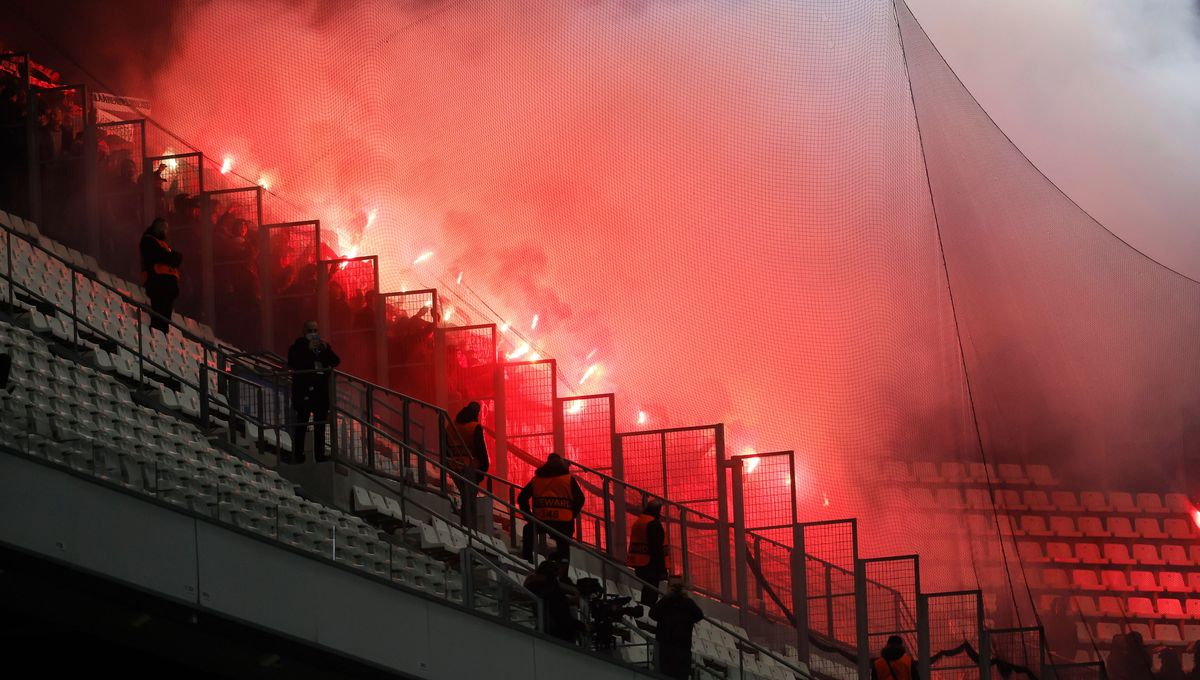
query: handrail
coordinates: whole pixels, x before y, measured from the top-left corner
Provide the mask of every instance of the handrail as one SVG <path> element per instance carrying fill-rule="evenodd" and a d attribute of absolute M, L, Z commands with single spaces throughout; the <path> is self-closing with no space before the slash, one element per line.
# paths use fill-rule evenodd
<path fill-rule="evenodd" d="M 92 335 L 125 349 L 138 358 L 138 381 L 145 383 L 144 366 L 149 365 L 164 376 L 201 392 L 202 386 L 172 372 L 169 367 L 157 363 L 145 354 L 143 312 L 151 319 L 162 317 L 150 308 L 118 288 L 102 281 L 95 273 L 68 260 L 41 245 L 37 240 L 12 228 L 0 225 L 6 235 L 7 241 L 5 245 L 7 272 L 3 278 L 9 283 L 8 304 L 16 304 L 15 290 L 20 289 L 26 297 L 37 300 L 63 314 L 72 321 L 74 344 L 78 346 L 80 327 L 84 328 Z M 123 305 L 127 305 L 136 309 L 137 345 L 136 350 L 131 350 L 126 342 L 89 323 L 79 313 L 78 287 L 75 282 L 77 275 L 87 280 L 92 284 L 115 294 Z M 14 236 L 64 268 L 70 277 L 70 309 L 64 309 L 16 280 L 12 262 Z M 202 338 L 170 319 L 166 319 L 168 326 L 179 330 L 182 337 L 199 345 L 203 353 L 202 365 L 207 363 L 209 351 L 215 354 L 220 350 L 211 346 Z"/>
<path fill-rule="evenodd" d="M 407 443 L 394 438 L 373 425 L 357 418 L 352 414 L 346 414 L 368 429 L 370 434 L 385 438 L 419 460 L 423 464 L 428 464 L 440 469 L 441 473 L 454 479 L 457 488 L 480 493 L 509 510 L 510 516 L 524 512 L 508 503 L 459 473 L 428 456 Z M 658 588 L 658 584 L 651 584 L 630 573 L 625 565 L 619 564 L 599 551 L 568 537 L 569 542 L 624 577 L 640 585 Z M 705 615 L 705 620 L 715 627 L 725 632 L 741 642 L 764 654 L 800 675 L 805 675 L 806 673 L 767 649 L 729 629 L 721 622 Z M 540 526 L 551 535 L 558 535 L 548 525 L 532 516 L 526 516 L 526 520 Z M 397 479 L 386 473 L 371 469 L 371 474 L 377 474 L 402 484 L 407 483 L 403 478 Z M 353 461 L 346 461 L 335 453 L 335 459 L 342 463 L 354 465 Z"/>

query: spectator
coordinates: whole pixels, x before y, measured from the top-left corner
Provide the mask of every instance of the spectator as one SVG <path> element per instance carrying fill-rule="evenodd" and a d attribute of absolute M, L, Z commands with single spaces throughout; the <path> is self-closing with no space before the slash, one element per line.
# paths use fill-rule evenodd
<path fill-rule="evenodd" d="M 648 614 L 657 623 L 656 636 L 657 647 L 656 658 L 658 670 L 662 674 L 672 678 L 684 679 L 689 677 L 691 670 L 691 660 L 692 634 L 694 626 L 705 617 L 699 607 L 685 592 L 681 577 L 671 577 L 667 596 L 656 602 Z"/>
<path fill-rule="evenodd" d="M 317 321 L 307 321 L 304 326 L 304 335 L 293 343 L 288 352 L 288 368 L 295 372 L 292 377 L 292 407 L 296 420 L 292 436 L 293 455 L 286 462 L 296 464 L 304 462 L 304 442 L 309 420 L 313 418 L 314 440 L 314 457 L 317 462 L 327 461 L 325 453 L 325 430 L 329 409 L 329 370 L 337 367 L 341 360 L 329 344 L 321 339 Z"/>
<path fill-rule="evenodd" d="M 179 294 L 180 267 L 182 255 L 172 250 L 167 241 L 168 221 L 163 218 L 156 218 L 144 233 L 140 243 L 140 249 L 142 264 L 142 281 L 153 312 L 151 316 L 151 328 L 167 335 L 175 301 Z"/>
<path fill-rule="evenodd" d="M 551 559 L 569 559 L 569 543 L 575 527 L 575 519 L 584 506 L 584 496 L 581 488 L 568 470 L 565 462 L 556 452 L 548 456 L 546 463 L 537 469 L 534 476 L 522 489 L 518 497 L 519 508 L 539 522 L 528 521 L 522 533 L 522 552 L 525 559 L 532 561 L 536 542 L 549 530 L 555 538 L 555 549 Z"/>
<path fill-rule="evenodd" d="M 562 564 L 554 560 L 545 560 L 525 579 L 524 586 L 543 603 L 544 623 L 544 632 L 565 641 L 574 643 L 584 626 L 572 613 L 572 597 L 578 606 L 578 597 L 569 590 L 561 583 L 558 575 Z"/>
<path fill-rule="evenodd" d="M 451 469 L 460 474 L 469 483 L 460 485 L 460 495 L 462 499 L 462 522 L 468 526 L 475 527 L 475 499 L 478 490 L 477 486 L 483 481 L 490 466 L 483 429 L 480 424 L 481 404 L 473 401 L 461 409 L 455 417 L 454 430 L 450 438 L 450 455 L 448 463 Z"/>
<path fill-rule="evenodd" d="M 1045 634 L 1048 646 L 1051 651 L 1064 659 L 1069 663 L 1073 662 L 1076 654 L 1080 647 L 1074 617 L 1071 612 L 1069 597 L 1058 597 L 1053 600 L 1050 611 L 1043 619 Z M 1007 597 L 1000 600 L 1007 602 Z"/>
<path fill-rule="evenodd" d="M 1152 668 L 1153 660 L 1144 643 L 1141 633 L 1136 631 L 1131 631 L 1125 637 L 1127 653 L 1128 653 L 1127 672 L 1129 680 L 1152 680 L 1153 676 Z"/>
<path fill-rule="evenodd" d="M 672 567 L 667 536 L 660 519 L 662 503 L 659 499 L 649 501 L 642 513 L 634 523 L 631 529 L 627 554 L 627 564 L 634 569 L 635 574 L 645 583 L 642 588 L 640 602 L 643 606 L 652 607 L 659 599 L 658 584 L 669 576 Z"/>
<path fill-rule="evenodd" d="M 915 680 L 919 678 L 914 660 L 907 650 L 903 640 L 900 636 L 892 635 L 888 639 L 880 654 L 872 663 L 872 680 Z"/>
<path fill-rule="evenodd" d="M 1165 648 L 1160 655 L 1160 670 L 1155 675 L 1155 680 L 1188 680 L 1183 669 L 1181 656 L 1179 652 L 1170 648 Z"/>

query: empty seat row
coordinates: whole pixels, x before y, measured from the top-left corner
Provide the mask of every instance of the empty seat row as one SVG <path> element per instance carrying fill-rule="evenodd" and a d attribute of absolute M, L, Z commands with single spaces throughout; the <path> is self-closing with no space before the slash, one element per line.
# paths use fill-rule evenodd
<path fill-rule="evenodd" d="M 910 465 L 903 461 L 890 460 L 882 463 L 884 475 L 897 482 L 914 482 L 926 484 L 979 484 L 1056 486 L 1060 484 L 1046 464 L 1017 465 L 1004 463 L 997 465 L 978 463 L 944 462 L 939 464 L 925 461 L 915 461 Z"/>
<path fill-rule="evenodd" d="M 1109 542 L 1101 544 L 1086 542 L 1069 543 L 1052 541 L 1044 544 L 1031 540 L 1017 541 L 1018 554 L 1023 561 L 1030 564 L 1053 563 L 1059 564 L 1122 565 L 1191 567 L 1200 566 L 1200 544 L 1185 545 L 1174 543 L 1167 543 L 1160 546 L 1144 543 L 1134 543 L 1131 547 L 1124 543 Z"/>
<path fill-rule="evenodd" d="M 1048 518 L 1038 515 L 1021 515 L 1015 518 L 1011 516 L 1001 526 L 1003 532 L 1016 536 L 1073 538 L 1081 537 L 1162 540 L 1191 540 L 1200 537 L 1200 531 L 1193 522 L 1180 518 L 1168 517 L 1161 520 L 1155 517 L 1137 517 L 1131 522 L 1130 518 L 1121 516 L 1111 516 L 1103 520 L 1099 517 L 1085 516 L 1075 518 L 1063 515 L 1053 515 Z"/>
<path fill-rule="evenodd" d="M 1055 568 L 1030 569 L 1026 572 L 1031 586 L 1064 590 L 1161 593 L 1181 594 L 1200 593 L 1200 572 L 1189 572 L 1132 570 L 1127 573 L 1121 570 L 1080 568 L 1068 570 Z"/>
<path fill-rule="evenodd" d="M 1070 491 L 1047 492 L 1039 489 L 1016 490 L 1012 489 L 998 489 L 991 492 L 985 488 L 928 488 L 916 487 L 911 489 L 913 501 L 918 507 L 950 511 L 965 510 L 990 511 L 994 508 L 1009 512 L 1058 513 L 1077 513 L 1141 515 L 1189 515 L 1190 504 L 1185 495 L 1177 493 L 1166 494 L 1113 492 L 1107 496 L 1099 492 L 1085 492 L 1078 495 Z"/>

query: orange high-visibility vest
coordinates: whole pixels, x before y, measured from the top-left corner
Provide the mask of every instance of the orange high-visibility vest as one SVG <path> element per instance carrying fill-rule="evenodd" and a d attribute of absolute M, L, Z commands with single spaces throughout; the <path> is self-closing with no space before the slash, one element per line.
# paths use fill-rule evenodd
<path fill-rule="evenodd" d="M 152 266 L 154 274 L 161 275 L 172 276 L 177 279 L 181 278 L 179 268 L 160 263 L 156 263 Z M 166 242 L 157 238 L 157 237 L 151 236 L 162 248 L 168 252 L 174 252 Z M 148 279 L 148 272 L 142 271 L 142 283 L 145 284 Z"/>
<path fill-rule="evenodd" d="M 651 560 L 651 556 L 648 543 L 648 525 L 657 518 L 647 514 L 641 514 L 633 524 L 630 534 L 629 546 L 627 552 L 627 565 L 634 568 L 648 566 Z M 664 564 L 668 574 L 672 569 L 672 561 L 669 543 L 669 538 L 664 526 L 663 537 L 663 546 Z"/>
<path fill-rule="evenodd" d="M 574 520 L 574 513 L 571 506 L 572 496 L 572 477 L 569 473 L 552 477 L 545 477 L 535 476 L 531 482 L 532 499 L 531 506 L 533 516 L 537 519 L 543 521 L 557 521 L 562 522 Z"/>
<path fill-rule="evenodd" d="M 886 659 L 879 657 L 874 661 L 876 680 L 912 680 L 912 657 L 908 654 L 904 654 L 902 657 L 889 663 Z"/>

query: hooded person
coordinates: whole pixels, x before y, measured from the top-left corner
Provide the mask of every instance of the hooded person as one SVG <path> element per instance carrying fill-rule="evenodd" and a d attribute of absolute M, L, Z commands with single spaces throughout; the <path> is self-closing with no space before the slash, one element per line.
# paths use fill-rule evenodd
<path fill-rule="evenodd" d="M 667 534 L 660 519 L 663 504 L 661 500 L 655 499 L 648 502 L 642 512 L 631 527 L 626 561 L 628 566 L 633 568 L 636 575 L 644 582 L 639 603 L 647 607 L 653 606 L 659 597 L 658 585 L 670 575 L 672 564 Z"/>
<path fill-rule="evenodd" d="M 522 534 L 522 553 L 526 560 L 532 560 L 536 543 L 544 533 L 549 533 L 555 538 L 555 549 L 550 559 L 569 559 L 569 542 L 574 533 L 575 521 L 582 509 L 585 501 L 582 489 L 570 473 L 566 462 L 556 453 L 551 453 L 544 464 L 536 470 L 534 475 L 518 495 L 518 507 L 527 514 L 527 523 Z"/>
<path fill-rule="evenodd" d="M 152 310 L 150 328 L 168 335 L 174 304 L 180 293 L 180 266 L 182 262 L 182 255 L 172 249 L 167 240 L 168 223 L 165 218 L 155 218 L 143 234 L 139 245 L 142 271 L 142 282 Z"/>
<path fill-rule="evenodd" d="M 892 634 L 888 639 L 879 656 L 872 662 L 872 680 L 915 680 L 919 678 L 913 657 L 909 654 L 901 637 Z"/>
<path fill-rule="evenodd" d="M 304 326 L 304 334 L 296 340 L 288 350 L 287 359 L 288 368 L 292 371 L 292 409 L 296 419 L 292 433 L 293 455 L 285 462 L 304 463 L 304 442 L 310 418 L 313 422 L 314 436 L 314 457 L 319 463 L 327 460 L 325 448 L 325 429 L 330 407 L 329 384 L 329 371 L 340 365 L 340 359 L 329 344 L 321 338 L 317 321 L 307 321 Z"/>
<path fill-rule="evenodd" d="M 655 632 L 656 646 L 655 656 L 657 669 L 665 676 L 682 680 L 690 677 L 692 660 L 692 635 L 694 626 L 704 618 L 704 614 L 697 603 L 688 596 L 681 577 L 675 575 L 669 579 L 668 593 L 650 608 L 649 617 L 657 623 Z"/>

